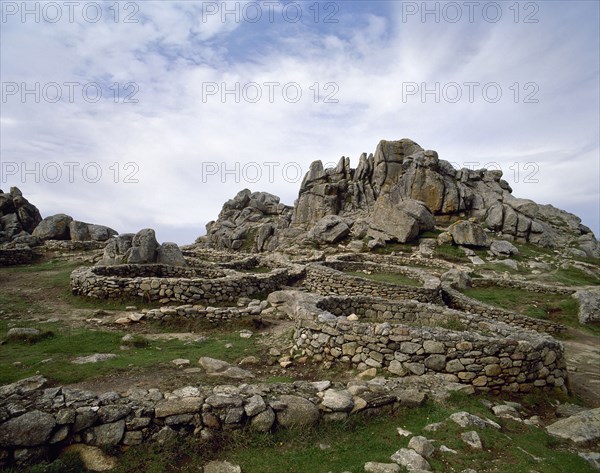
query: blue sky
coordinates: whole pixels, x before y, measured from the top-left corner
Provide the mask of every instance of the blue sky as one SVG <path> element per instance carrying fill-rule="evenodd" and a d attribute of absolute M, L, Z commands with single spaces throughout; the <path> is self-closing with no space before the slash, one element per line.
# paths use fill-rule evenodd
<path fill-rule="evenodd" d="M 575 212 L 598 235 L 600 227 L 599 1 L 480 2 L 471 19 L 465 2 L 340 1 L 336 2 L 151 2 L 104 2 L 99 21 L 93 2 L 84 1 L 70 13 L 64 2 L 27 2 L 33 12 L 23 16 L 20 2 L 1 1 L 0 40 L 2 93 L 0 123 L 1 189 L 17 184 L 45 217 L 62 211 L 80 220 L 109 225 L 123 233 L 153 226 L 161 241 L 192 242 L 217 215 L 223 203 L 244 187 L 276 193 L 289 205 L 296 199 L 301 175 L 316 158 L 333 164 L 344 154 L 355 166 L 361 153 L 374 151 L 379 139 L 411 138 L 458 166 L 480 167 L 486 164 L 501 168 L 515 195 Z M 53 3 L 61 8 L 59 19 Z M 24 87 L 34 91 L 22 96 Z"/>

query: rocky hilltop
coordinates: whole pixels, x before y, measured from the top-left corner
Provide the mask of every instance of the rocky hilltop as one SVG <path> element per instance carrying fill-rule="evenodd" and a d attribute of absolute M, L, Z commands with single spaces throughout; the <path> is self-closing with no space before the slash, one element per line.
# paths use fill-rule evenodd
<path fill-rule="evenodd" d="M 7 194 L 0 190 L 0 245 L 7 247 L 13 247 L 21 245 L 36 246 L 41 245 L 43 241 L 50 240 L 94 241 L 103 242 L 117 235 L 116 231 L 103 225 L 91 224 L 75 220 L 71 216 L 63 214 L 52 215 L 43 219 L 37 207 L 28 201 L 17 187 L 11 187 Z"/>
<path fill-rule="evenodd" d="M 437 151 L 426 150 L 410 139 L 395 141 L 380 141 L 374 154 L 362 153 L 357 168 L 350 168 L 350 158 L 342 157 L 335 168 L 324 168 L 320 160 L 314 161 L 302 182 L 298 197 L 293 207 L 281 204 L 279 197 L 266 193 L 243 190 L 225 204 L 217 220 L 207 224 L 206 244 L 215 248 L 258 251 L 270 251 L 293 245 L 304 245 L 349 243 L 353 240 L 408 243 L 427 230 L 448 229 L 451 236 L 459 232 L 467 238 L 454 238 L 454 243 L 475 246 L 488 246 L 486 235 L 495 235 L 504 239 L 551 248 L 568 248 L 573 256 L 600 257 L 600 245 L 590 229 L 581 223 L 581 218 L 549 205 L 541 205 L 527 199 L 516 198 L 499 170 L 457 170 L 447 161 L 439 159 Z"/>

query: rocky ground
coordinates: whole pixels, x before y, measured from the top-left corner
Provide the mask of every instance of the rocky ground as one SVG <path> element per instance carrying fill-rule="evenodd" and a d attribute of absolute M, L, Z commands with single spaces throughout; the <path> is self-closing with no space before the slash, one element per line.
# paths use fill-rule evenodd
<path fill-rule="evenodd" d="M 100 357 L 88 370 L 81 368 L 81 376 L 72 377 L 74 361 L 91 354 L 88 349 L 59 350 L 55 347 L 46 352 L 32 354 L 40 344 L 22 345 L 10 341 L 1 348 L 2 364 L 11 364 L 2 376 L 8 382 L 39 373 L 49 378 L 52 384 L 87 390 L 97 393 L 125 392 L 133 388 L 149 389 L 156 388 L 169 392 L 185 386 L 220 384 L 229 378 L 222 373 L 230 371 L 229 383 L 235 384 L 249 380 L 273 383 L 299 380 L 314 381 L 326 379 L 344 383 L 370 379 L 379 374 L 373 369 L 363 373 L 289 356 L 294 322 L 277 317 L 267 309 L 260 316 L 225 323 L 221 328 L 210 324 L 157 324 L 143 318 L 135 323 L 134 315 L 154 310 L 160 305 L 126 301 L 108 302 L 86 300 L 70 295 L 68 281 L 70 271 L 83 263 L 90 264 L 101 258 L 101 250 L 89 252 L 61 253 L 48 252 L 36 265 L 0 269 L 3 303 L 0 312 L 4 330 L 32 327 L 43 332 L 45 327 L 55 331 L 73 330 L 72 335 L 91 332 L 113 334 L 112 344 L 99 343 L 99 353 L 115 354 L 122 362 Z M 570 380 L 571 398 L 552 397 L 530 404 L 518 398 L 478 398 L 491 417 L 500 421 L 504 437 L 512 428 L 506 422 L 550 429 L 561 444 L 560 451 L 588 455 L 579 468 L 593 468 L 599 433 L 594 433 L 598 425 L 597 412 L 588 410 L 600 406 L 599 385 L 600 339 L 594 329 L 579 325 L 576 319 L 562 340 L 565 347 Z M 378 472 L 419 471 L 461 471 L 451 456 L 478 451 L 485 452 L 491 441 L 488 425 L 465 414 L 451 413 L 457 406 L 447 412 L 451 428 L 443 427 L 444 435 L 436 434 L 436 426 L 422 425 L 394 441 L 399 447 L 390 451 L 385 462 L 379 453 L 370 460 L 364 456 L 363 469 L 350 471 Z M 244 467 L 253 463 L 226 447 L 213 463 L 204 463 L 204 472 L 271 471 Z M 557 263 L 544 272 L 534 269 L 555 256 L 535 256 L 518 260 L 518 266 L 529 269 L 516 277 L 547 282 Z M 90 468 L 96 462 L 112 465 L 118 472 L 130 459 L 117 460 L 81 446 Z M 535 463 L 544 464 L 548 459 L 541 460 L 527 444 L 522 455 Z M 261 306 L 261 301 L 239 300 L 238 307 L 245 310 Z M 475 464 L 471 471 L 501 471 L 498 466 Z M 460 263 L 447 262 L 461 269 L 482 267 L 466 259 Z M 147 344 L 156 351 L 150 364 L 140 352 L 148 351 Z M 219 363 L 213 368 L 211 359 L 228 360 L 224 370 Z M 593 267 L 595 262 L 581 263 L 572 259 L 572 264 Z M 488 263 L 485 271 L 493 273 L 499 269 Z M 573 442 L 565 440 L 578 435 L 587 437 Z M 397 418 L 397 426 L 402 432 L 402 418 Z M 284 471 L 310 471 L 294 467 Z M 421 247 L 415 245 L 411 251 L 418 253 Z M 439 276 L 441 271 L 433 269 L 431 273 Z M 144 348 L 135 347 L 141 339 Z M 451 416 L 463 423 L 458 425 Z M 547 471 L 531 469 L 518 471 Z"/>

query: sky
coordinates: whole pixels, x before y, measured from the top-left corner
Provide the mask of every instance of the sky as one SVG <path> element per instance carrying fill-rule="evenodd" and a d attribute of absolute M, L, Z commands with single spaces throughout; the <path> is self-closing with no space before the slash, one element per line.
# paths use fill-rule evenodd
<path fill-rule="evenodd" d="M 426 149 L 432 149 L 456 167 L 502 169 L 516 196 L 554 205 L 576 214 L 599 236 L 600 230 L 600 1 L 479 2 L 331 1 L 190 1 L 26 2 L 1 0 L 0 25 L 0 189 L 18 186 L 44 217 L 63 212 L 83 221 L 107 225 L 122 233 L 154 227 L 158 240 L 188 244 L 204 233 L 206 223 L 217 218 L 223 203 L 244 188 L 276 194 L 289 206 L 296 200 L 302 176 L 315 159 L 331 165 L 348 155 L 354 168 L 362 152 L 373 153 L 379 141 L 411 138 Z"/>

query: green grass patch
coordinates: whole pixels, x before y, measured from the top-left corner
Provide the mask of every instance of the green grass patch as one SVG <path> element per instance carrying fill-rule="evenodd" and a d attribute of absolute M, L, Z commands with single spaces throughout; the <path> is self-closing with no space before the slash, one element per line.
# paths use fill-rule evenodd
<path fill-rule="evenodd" d="M 272 269 L 268 267 L 254 267 L 256 268 L 243 269 L 237 270 L 237 271 L 245 273 L 254 274 L 262 274 L 271 272 Z"/>
<path fill-rule="evenodd" d="M 379 248 L 375 249 L 373 252 L 377 254 L 381 254 L 388 255 L 392 253 L 403 253 L 412 254 L 413 250 L 418 244 L 416 241 L 415 242 L 403 243 L 386 243 L 386 246 Z"/>
<path fill-rule="evenodd" d="M 155 369 L 160 366 L 176 369 L 170 362 L 177 358 L 186 358 L 194 362 L 202 356 L 209 356 L 230 362 L 234 362 L 245 356 L 258 354 L 262 349 L 255 343 L 255 337 L 248 339 L 242 339 L 237 332 L 212 332 L 205 341 L 194 343 L 177 340 L 143 340 L 138 336 L 134 336 L 134 343 L 129 344 L 129 350 L 120 350 L 124 333 L 95 330 L 72 329 L 54 324 L 44 324 L 41 328 L 54 331 L 55 336 L 38 341 L 34 345 L 14 343 L 8 343 L 0 346 L 0 384 L 7 384 L 39 373 L 52 380 L 66 384 L 79 382 L 116 372 L 125 372 L 132 369 Z M 92 364 L 75 365 L 71 362 L 76 357 L 90 355 L 96 353 L 113 353 L 119 356 L 114 359 Z M 0 321 L 0 332 L 5 334 L 8 328 L 6 321 Z"/>
<path fill-rule="evenodd" d="M 371 280 L 378 282 L 390 283 L 391 284 L 418 287 L 423 285 L 421 281 L 398 273 L 380 272 L 368 274 L 361 271 L 354 271 L 352 272 L 346 272 L 346 274 Z"/>
<path fill-rule="evenodd" d="M 600 285 L 600 277 L 591 275 L 580 269 L 575 267 L 571 267 L 567 268 L 561 268 L 555 271 L 552 275 L 554 281 L 567 285 L 572 286 Z"/>
<path fill-rule="evenodd" d="M 578 321 L 578 303 L 568 295 L 554 294 L 542 294 L 509 288 L 495 287 L 487 287 L 485 288 L 471 288 L 464 291 L 465 295 L 482 302 L 531 317 L 555 322 L 580 329 L 584 328 Z M 591 326 L 586 329 L 600 335 L 600 328 Z"/>
<path fill-rule="evenodd" d="M 435 248 L 434 253 L 436 256 L 447 261 L 457 263 L 469 263 L 470 261 L 462 249 L 458 246 L 453 245 L 449 244 L 443 244 L 445 245 L 440 245 Z"/>

